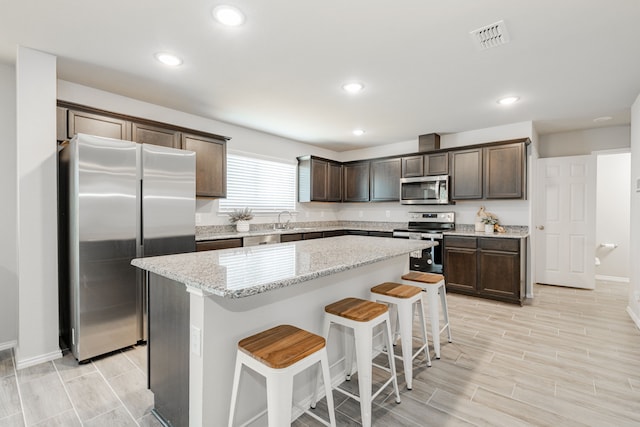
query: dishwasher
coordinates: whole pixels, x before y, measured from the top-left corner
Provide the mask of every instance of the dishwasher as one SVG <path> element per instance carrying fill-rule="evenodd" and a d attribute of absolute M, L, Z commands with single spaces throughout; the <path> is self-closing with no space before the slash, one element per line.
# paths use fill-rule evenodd
<path fill-rule="evenodd" d="M 270 244 L 281 243 L 280 234 L 270 234 L 268 235 L 252 236 L 243 238 L 243 247 L 256 246 Z"/>

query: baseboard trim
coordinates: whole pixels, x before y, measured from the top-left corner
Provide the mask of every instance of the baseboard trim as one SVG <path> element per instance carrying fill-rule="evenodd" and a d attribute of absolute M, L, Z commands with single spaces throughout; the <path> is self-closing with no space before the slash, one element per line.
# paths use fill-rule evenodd
<path fill-rule="evenodd" d="M 16 357 L 16 369 L 19 370 L 46 362 L 55 360 L 61 358 L 62 354 L 61 350 L 57 350 L 46 354 L 40 355 L 34 357 L 18 360 Z"/>
<path fill-rule="evenodd" d="M 17 341 L 13 340 L 14 341 L 9 341 L 4 343 L 0 343 L 0 351 L 2 351 L 8 349 L 15 348 L 17 345 Z"/>
<path fill-rule="evenodd" d="M 630 283 L 630 279 L 627 277 L 612 276 L 600 275 L 595 275 L 595 279 L 597 280 L 614 282 L 625 283 Z"/>
<path fill-rule="evenodd" d="M 627 312 L 638 329 L 640 329 L 640 319 L 631 308 L 630 306 L 627 306 L 626 312 L 627 310 Z"/>

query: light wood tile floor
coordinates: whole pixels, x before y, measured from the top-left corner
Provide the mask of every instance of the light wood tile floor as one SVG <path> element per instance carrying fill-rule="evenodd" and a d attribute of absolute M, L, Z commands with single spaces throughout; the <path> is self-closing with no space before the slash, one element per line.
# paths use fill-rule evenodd
<path fill-rule="evenodd" d="M 595 291 L 539 285 L 534 286 L 535 297 L 531 303 L 522 307 L 448 293 L 448 301 L 454 343 L 448 343 L 443 333 L 441 360 L 434 360 L 431 368 L 418 367 L 419 362 L 414 361 L 414 389 L 406 390 L 401 362 L 397 362 L 402 403 L 397 405 L 389 392 L 374 401 L 374 426 L 620 426 L 640 426 L 640 333 L 626 312 L 629 285 L 625 284 L 598 282 Z M 338 423 L 344 426 L 358 426 L 360 420 L 359 403 L 334 392 Z M 304 414 L 293 425 L 300 427 L 321 425 Z M 356 384 L 344 384 L 346 388 L 357 391 Z"/>
<path fill-rule="evenodd" d="M 389 393 L 384 393 L 374 401 L 374 426 L 640 426 L 640 333 L 625 311 L 628 299 L 628 284 L 599 282 L 595 291 L 536 285 L 534 302 L 523 307 L 453 294 L 447 294 L 454 342 L 442 341 L 442 358 L 428 368 L 418 358 L 414 363 L 414 388 L 410 392 L 406 389 L 400 360 L 398 366 L 402 403 L 397 405 Z M 153 396 L 145 387 L 145 347 L 134 347 L 80 366 L 71 356 L 16 372 L 11 351 L 0 352 L 0 426 L 160 426 L 149 412 L 153 404 Z M 360 414 L 358 403 L 334 392 L 339 426 L 359 426 Z M 293 425 L 299 427 L 320 425 L 312 418 L 303 414 Z M 345 387 L 357 391 L 357 375 Z M 317 410 L 322 411 L 324 407 L 321 401 Z"/>
<path fill-rule="evenodd" d="M 157 427 L 162 425 L 149 413 L 153 406 L 153 395 L 146 387 L 146 346 L 135 346 L 81 365 L 75 360 L 71 354 L 67 354 L 61 359 L 16 371 L 12 352 L 7 350 L 0 352 L 0 427 L 28 426 L 49 427 L 85 426 L 97 427 L 134 426 Z"/>

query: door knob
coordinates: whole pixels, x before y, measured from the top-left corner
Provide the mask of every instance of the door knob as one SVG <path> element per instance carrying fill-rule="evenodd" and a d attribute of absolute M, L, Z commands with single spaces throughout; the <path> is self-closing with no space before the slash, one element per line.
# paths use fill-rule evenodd
<path fill-rule="evenodd" d="M 544 226 L 542 225 L 537 227 L 539 230 L 544 230 Z"/>

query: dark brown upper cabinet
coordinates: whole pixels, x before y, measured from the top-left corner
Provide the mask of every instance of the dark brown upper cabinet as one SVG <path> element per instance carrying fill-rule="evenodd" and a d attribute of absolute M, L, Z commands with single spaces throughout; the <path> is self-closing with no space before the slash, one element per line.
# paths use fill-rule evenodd
<path fill-rule="evenodd" d="M 471 199 L 521 199 L 526 197 L 526 145 L 529 141 L 527 138 L 488 144 L 484 146 L 471 149 L 455 150 L 450 151 L 451 200 Z"/>
<path fill-rule="evenodd" d="M 338 202 L 342 201 L 342 164 L 335 162 L 329 162 L 328 167 L 328 180 L 327 197 L 327 201 L 332 202 Z"/>
<path fill-rule="evenodd" d="M 525 171 L 525 157 L 524 153 L 525 147 L 523 143 L 512 143 L 503 145 L 488 147 L 484 148 L 484 197 L 488 199 L 515 199 L 522 198 L 526 192 L 524 187 L 525 179 L 524 175 Z"/>
<path fill-rule="evenodd" d="M 172 129 L 165 128 L 137 123 L 133 122 L 132 125 L 132 140 L 136 142 L 149 144 L 174 148 L 181 148 L 181 143 L 180 132 Z"/>
<path fill-rule="evenodd" d="M 343 202 L 365 202 L 369 201 L 369 181 L 370 161 L 365 161 L 361 162 L 343 163 Z"/>
<path fill-rule="evenodd" d="M 196 197 L 202 197 L 222 198 L 226 197 L 226 141 L 197 135 L 182 134 L 181 148 L 196 152 Z"/>
<path fill-rule="evenodd" d="M 450 194 L 452 200 L 471 199 L 481 199 L 483 196 L 482 176 L 483 178 L 482 148 L 473 148 L 475 149 L 460 150 L 449 152 L 451 165 L 450 170 L 451 191 Z"/>
<path fill-rule="evenodd" d="M 401 164 L 401 158 L 392 158 L 390 159 L 370 160 L 370 187 L 371 195 L 370 199 L 372 202 L 385 201 L 399 201 L 400 192 Z"/>
<path fill-rule="evenodd" d="M 303 156 L 298 158 L 298 202 L 305 202 L 317 201 L 322 202 L 338 202 L 342 200 L 342 167 L 340 163 L 333 161 L 312 156 Z"/>
<path fill-rule="evenodd" d="M 402 157 L 401 162 L 401 173 L 403 178 L 415 177 L 419 177 L 424 176 L 424 162 L 425 164 L 424 156 L 420 155 L 414 155 L 416 156 Z"/>
<path fill-rule="evenodd" d="M 105 137 L 124 140 L 131 140 L 131 122 L 123 119 L 80 111 L 67 110 L 68 120 L 67 137 L 72 139 L 75 134 L 80 133 Z"/>
<path fill-rule="evenodd" d="M 445 152 L 440 152 L 442 153 L 428 154 L 424 155 L 424 175 L 447 175 L 449 172 L 449 153 Z"/>

